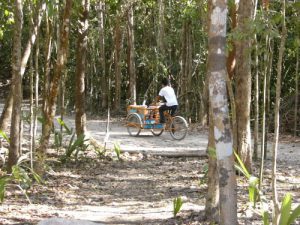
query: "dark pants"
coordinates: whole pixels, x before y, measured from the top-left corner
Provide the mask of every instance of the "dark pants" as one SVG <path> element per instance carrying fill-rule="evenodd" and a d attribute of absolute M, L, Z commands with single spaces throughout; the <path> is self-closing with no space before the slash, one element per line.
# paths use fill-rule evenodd
<path fill-rule="evenodd" d="M 170 110 L 171 117 L 172 115 L 173 117 L 176 111 L 178 106 L 177 105 L 171 106 L 161 105 L 159 109 L 160 119 L 160 123 L 165 123 L 165 120 L 164 111 Z"/>

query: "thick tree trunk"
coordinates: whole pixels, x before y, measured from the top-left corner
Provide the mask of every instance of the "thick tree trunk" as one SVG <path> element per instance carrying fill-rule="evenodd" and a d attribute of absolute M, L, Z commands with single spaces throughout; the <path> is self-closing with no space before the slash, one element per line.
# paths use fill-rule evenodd
<path fill-rule="evenodd" d="M 134 38 L 134 30 L 133 28 L 134 24 L 133 5 L 131 4 L 128 10 L 127 15 L 127 23 L 128 21 L 127 28 L 128 48 L 128 66 L 129 82 L 129 86 L 130 100 L 131 104 L 136 104 L 137 100 L 136 91 L 136 80 L 135 61 L 135 57 Z"/>
<path fill-rule="evenodd" d="M 115 27 L 115 34 L 114 38 L 115 52 L 114 62 L 115 70 L 115 90 L 114 105 L 114 109 L 115 111 L 119 111 L 120 110 L 121 96 L 121 85 L 122 81 L 121 74 L 121 56 L 122 36 L 120 24 L 119 17 L 117 17 Z"/>
<path fill-rule="evenodd" d="M 248 170 L 251 171 L 252 163 L 251 141 L 250 120 L 251 87 L 251 52 L 249 51 L 251 43 L 251 36 L 249 35 L 241 40 L 236 42 L 236 72 L 235 76 L 236 80 L 236 104 L 237 126 L 238 133 L 237 142 L 237 150 L 243 162 Z M 238 26 L 237 24 L 240 33 L 249 34 L 249 29 L 247 24 L 249 23 L 249 18 L 251 19 L 253 15 L 254 4 L 253 0 L 240 0 L 239 4 L 238 13 Z"/>
<path fill-rule="evenodd" d="M 21 64 L 21 47 L 23 20 L 23 9 L 22 0 L 14 0 L 14 22 L 15 20 L 14 29 L 13 48 L 12 65 L 12 81 L 13 105 L 12 118 L 10 132 L 10 147 L 8 161 L 8 172 L 10 173 L 12 169 L 12 166 L 16 164 L 18 159 L 20 155 L 20 146 L 21 116 L 22 92 L 22 87 Z"/>
<path fill-rule="evenodd" d="M 226 85 L 226 58 L 225 54 L 226 38 L 227 3 L 226 0 L 222 1 L 212 1 L 212 12 L 210 17 L 209 36 L 209 40 L 208 44 L 209 48 L 208 57 L 209 92 L 210 104 L 212 108 L 214 128 L 214 135 L 216 147 L 216 152 L 218 163 L 219 184 L 220 192 L 220 224 L 233 225 L 237 224 L 237 209 L 236 182 L 234 165 L 233 154 L 232 138 L 230 126 L 228 103 Z"/>
<path fill-rule="evenodd" d="M 56 65 L 55 65 L 53 77 L 51 81 L 50 88 L 50 92 L 47 98 L 47 108 L 46 113 L 44 116 L 45 121 L 42 133 L 41 141 L 40 142 L 40 146 L 37 150 L 37 167 L 36 169 L 38 173 L 43 174 L 44 172 L 44 166 L 46 158 L 46 151 L 48 147 L 51 132 L 53 123 L 53 119 L 55 115 L 57 98 L 58 94 L 59 84 L 67 59 L 68 44 L 69 34 L 70 17 L 72 6 L 72 0 L 66 0 L 66 3 L 64 11 L 63 20 L 63 25 L 61 26 L 60 45 L 58 51 Z"/>
<path fill-rule="evenodd" d="M 218 171 L 216 153 L 216 149 L 214 136 L 214 132 L 213 117 L 211 109 L 211 107 L 209 107 L 209 130 L 208 145 L 207 149 L 208 155 L 208 159 L 207 190 L 206 201 L 205 210 L 205 214 L 208 221 L 218 224 L 219 222 L 220 213 L 219 202 L 219 190 L 218 175 Z"/>
<path fill-rule="evenodd" d="M 85 101 L 85 76 L 87 47 L 88 31 L 88 17 L 89 13 L 90 1 L 88 0 L 82 0 L 81 10 L 79 22 L 77 46 L 76 61 L 76 91 L 75 106 L 76 114 L 75 118 L 76 132 L 77 136 L 85 134 L 86 130 L 86 124 Z"/>

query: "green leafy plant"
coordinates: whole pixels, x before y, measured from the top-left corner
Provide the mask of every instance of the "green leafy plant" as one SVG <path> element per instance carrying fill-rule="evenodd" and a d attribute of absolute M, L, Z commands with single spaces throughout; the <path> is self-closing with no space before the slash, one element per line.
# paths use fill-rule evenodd
<path fill-rule="evenodd" d="M 6 174 L 0 177 L 0 200 L 1 204 L 4 201 L 6 186 L 11 185 L 15 186 L 22 191 L 29 203 L 31 204 L 31 202 L 28 195 L 27 196 L 27 191 L 32 185 L 33 181 L 35 181 L 40 184 L 43 182 L 40 176 L 36 173 L 30 168 L 26 166 L 23 162 L 25 161 L 25 157 L 21 157 L 16 165 L 13 166 L 11 174 Z"/>
<path fill-rule="evenodd" d="M 89 140 L 87 139 L 85 139 L 85 135 L 82 134 L 78 136 L 78 138 L 74 141 L 76 134 L 74 133 L 71 138 L 69 142 L 69 144 L 64 155 L 61 160 L 64 162 L 69 159 L 70 159 L 72 155 L 73 155 L 76 160 L 78 158 L 78 154 L 81 150 L 81 152 L 85 152 L 89 145 L 84 143 Z"/>
<path fill-rule="evenodd" d="M 4 131 L 0 130 L 0 137 L 1 137 L 7 141 L 8 142 L 10 142 L 10 140 Z"/>
<path fill-rule="evenodd" d="M 292 197 L 290 193 L 287 193 L 284 198 L 282 202 L 281 209 L 280 220 L 279 224 L 282 225 L 289 225 L 293 223 L 300 215 L 300 205 L 299 205 L 293 210 L 291 209 L 292 201 Z"/>
<path fill-rule="evenodd" d="M 235 151 L 234 154 L 238 162 L 238 164 L 235 164 L 235 168 L 239 171 L 248 179 L 248 183 L 249 199 L 254 205 L 255 208 L 256 204 L 256 203 L 258 199 L 260 191 L 259 191 L 258 187 L 259 183 L 259 179 L 256 177 L 251 175 L 248 171 L 244 164 L 237 153 Z"/>
<path fill-rule="evenodd" d="M 180 196 L 176 198 L 173 200 L 173 214 L 175 218 L 176 216 L 181 209 L 182 205 L 183 205 L 183 201 L 181 197 Z"/>
<path fill-rule="evenodd" d="M 121 160 L 121 149 L 120 144 L 116 142 L 115 144 L 114 142 L 114 152 L 116 153 L 118 160 Z"/>

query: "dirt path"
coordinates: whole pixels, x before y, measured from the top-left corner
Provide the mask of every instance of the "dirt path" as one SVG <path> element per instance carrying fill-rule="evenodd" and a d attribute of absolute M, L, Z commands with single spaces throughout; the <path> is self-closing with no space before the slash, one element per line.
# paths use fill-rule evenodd
<path fill-rule="evenodd" d="M 206 186 L 204 177 L 206 165 L 206 158 L 202 156 L 205 152 L 207 141 L 207 135 L 198 129 L 194 128 L 183 141 L 174 141 L 167 132 L 158 137 L 154 137 L 150 132 L 143 132 L 140 137 L 130 137 L 127 132 L 126 127 L 122 126 L 122 121 L 111 123 L 109 139 L 106 147 L 111 148 L 115 142 L 119 142 L 122 150 L 129 153 L 123 153 L 121 161 L 116 160 L 110 161 L 98 159 L 94 157 L 86 157 L 77 162 L 70 162 L 66 164 L 62 164 L 58 161 L 56 156 L 49 161 L 49 172 L 46 179 L 47 183 L 43 186 L 36 186 L 28 193 L 33 204 L 29 204 L 21 193 L 12 187 L 8 190 L 5 202 L 0 207 L 0 224 L 35 224 L 42 219 L 52 217 L 63 217 L 89 220 L 106 224 L 138 224 L 149 225 L 160 224 L 164 225 L 187 224 L 203 224 L 203 210 L 205 203 Z M 300 201 L 300 142 L 296 143 L 281 143 L 279 147 L 279 155 L 278 166 L 280 197 L 288 191 L 292 193 L 296 203 Z M 261 224 L 260 219 L 247 204 L 247 190 L 244 178 L 239 178 L 238 194 L 239 198 L 239 219 L 242 224 Z M 91 136 L 101 143 L 104 139 L 106 134 L 105 130 L 106 122 L 102 120 L 89 120 L 87 125 Z M 173 199 L 181 195 L 184 200 L 183 208 L 176 219 L 173 218 Z M 268 194 L 270 178 L 270 160 L 266 160 L 266 174 L 265 187 Z M 70 128 L 75 126 L 71 117 L 64 120 Z"/>

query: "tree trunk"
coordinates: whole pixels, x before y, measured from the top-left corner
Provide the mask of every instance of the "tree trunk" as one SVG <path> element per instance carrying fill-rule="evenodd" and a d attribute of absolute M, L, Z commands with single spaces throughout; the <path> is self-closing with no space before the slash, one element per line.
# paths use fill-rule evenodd
<path fill-rule="evenodd" d="M 129 86 L 130 100 L 131 104 L 133 104 L 135 105 L 137 101 L 136 90 L 136 79 L 135 62 L 135 58 L 134 39 L 134 30 L 133 28 L 134 24 L 133 5 L 131 4 L 128 10 L 127 15 L 127 22 L 128 22 L 127 26 L 128 46 L 128 66 L 129 82 Z"/>
<path fill-rule="evenodd" d="M 50 71 L 51 54 L 52 50 L 52 20 L 49 18 L 48 13 L 46 10 L 46 20 L 45 18 L 46 24 L 46 35 L 45 40 L 46 38 L 45 45 L 45 50 L 44 48 L 45 55 L 44 74 L 43 81 L 44 79 L 43 92 L 43 107 L 42 105 L 44 115 L 46 114 L 47 106 L 47 101 L 46 101 L 48 93 L 49 93 L 49 89 L 50 77 L 49 79 Z"/>
<path fill-rule="evenodd" d="M 59 86 L 59 82 L 61 78 L 67 59 L 68 45 L 69 33 L 70 17 L 72 6 L 72 0 L 66 0 L 66 3 L 64 11 L 63 19 L 63 23 L 61 27 L 60 43 L 57 56 L 56 65 L 55 65 L 53 77 L 51 81 L 50 88 L 50 92 L 47 98 L 47 106 L 46 113 L 44 116 L 45 120 L 40 143 L 40 146 L 37 150 L 37 169 L 36 169 L 39 174 L 44 174 L 44 166 L 46 158 L 46 151 L 48 147 L 49 143 L 50 136 L 53 124 L 53 119 L 55 115 L 57 98 Z"/>
<path fill-rule="evenodd" d="M 237 224 L 237 209 L 236 182 L 234 166 L 232 143 L 232 136 L 230 128 L 230 124 L 228 104 L 226 85 L 226 59 L 225 55 L 226 37 L 227 4 L 226 1 L 212 1 L 212 12 L 210 18 L 210 23 L 208 37 L 209 37 L 208 48 L 209 48 L 208 55 L 209 94 L 210 104 L 212 108 L 214 128 L 214 135 L 216 147 L 216 152 L 218 163 L 219 184 L 220 192 L 220 224 L 224 224 L 233 225 Z"/>
<path fill-rule="evenodd" d="M 106 109 L 108 106 L 108 94 L 109 96 L 108 90 L 109 92 L 108 81 L 105 65 L 106 65 L 105 54 L 105 34 L 104 19 L 105 5 L 105 1 L 101 0 L 99 2 L 98 14 L 99 26 L 99 34 L 100 58 L 99 56 L 100 72 L 101 91 L 102 98 L 101 105 L 102 109 Z"/>
<path fill-rule="evenodd" d="M 37 12 L 35 19 L 34 18 L 35 23 L 32 30 L 29 38 L 26 45 L 21 61 L 21 72 L 20 70 L 21 77 L 23 77 L 29 57 L 31 53 L 32 47 L 35 43 L 38 32 L 40 26 L 43 13 L 46 7 L 46 3 L 40 3 Z M 6 100 L 4 108 L 1 115 L 0 122 L 0 129 L 5 131 L 8 127 L 9 123 L 11 120 L 13 104 L 13 96 L 12 91 L 13 87 L 11 84 L 10 91 Z"/>
<path fill-rule="evenodd" d="M 114 109 L 115 111 L 119 111 L 120 110 L 121 96 L 121 85 L 122 81 L 121 74 L 121 56 L 122 36 L 120 24 L 120 19 L 121 18 L 117 17 L 115 27 L 115 34 L 114 38 L 115 52 L 114 62 L 115 70 L 115 92 L 114 105 Z"/>
<path fill-rule="evenodd" d="M 165 4 L 163 0 L 158 0 L 158 29 L 157 40 L 158 50 L 160 58 L 164 64 L 165 51 L 165 47 L 164 40 L 165 34 L 164 30 L 165 24 L 164 16 L 165 10 Z"/>
<path fill-rule="evenodd" d="M 295 81 L 295 100 L 294 117 L 294 138 L 296 138 L 298 131 L 298 107 L 299 91 L 299 86 L 298 82 L 299 78 L 298 79 L 299 63 L 299 47 L 297 47 L 296 64 Z"/>
<path fill-rule="evenodd" d="M 76 117 L 75 115 L 76 132 L 77 136 L 85 134 L 86 130 L 86 124 L 85 101 L 85 89 L 86 57 L 87 51 L 88 29 L 88 17 L 89 13 L 90 1 L 88 0 L 82 0 L 82 2 L 79 23 L 77 44 L 76 63 L 76 94 L 75 103 Z"/>
<path fill-rule="evenodd" d="M 207 149 L 208 155 L 208 170 L 207 179 L 208 177 L 207 184 L 207 193 L 206 198 L 205 213 L 207 220 L 211 222 L 209 223 L 214 223 L 218 224 L 219 222 L 220 213 L 219 202 L 219 193 L 218 172 L 217 161 L 216 157 L 216 153 L 215 149 L 216 149 L 214 136 L 214 132 L 213 117 L 211 109 L 211 107 L 209 107 L 209 130 L 208 145 Z"/>
<path fill-rule="evenodd" d="M 276 93 L 275 107 L 274 130 L 274 139 L 272 151 L 273 152 L 272 171 L 272 184 L 273 196 L 272 196 L 274 208 L 274 212 L 273 223 L 274 225 L 278 225 L 279 224 L 280 212 L 277 190 L 277 171 L 276 173 L 277 167 L 277 158 L 278 146 L 279 128 L 280 114 L 279 116 L 280 104 L 281 87 L 282 67 L 283 57 L 285 49 L 285 44 L 287 33 L 285 19 L 285 0 L 282 0 L 282 17 L 283 15 L 282 22 L 282 30 L 280 46 L 278 59 L 277 66 L 277 70 Z"/>
<path fill-rule="evenodd" d="M 235 76 L 236 80 L 236 104 L 237 126 L 238 133 L 237 142 L 237 150 L 240 156 L 248 171 L 251 171 L 252 163 L 251 141 L 250 120 L 251 87 L 251 53 L 249 50 L 251 46 L 251 40 L 248 25 L 249 21 L 252 17 L 254 6 L 253 0 L 240 0 L 239 4 L 238 13 L 238 25 L 239 32 L 249 35 L 243 39 L 235 42 L 236 50 L 236 72 Z"/>
<path fill-rule="evenodd" d="M 258 156 L 259 135 L 259 58 L 258 47 L 257 36 L 255 36 L 255 59 L 255 71 L 254 90 L 254 117 L 255 115 L 254 124 L 254 148 L 253 152 L 254 156 L 254 160 L 256 161 Z"/>
<path fill-rule="evenodd" d="M 10 132 L 10 146 L 8 160 L 8 172 L 10 173 L 12 169 L 12 166 L 16 164 L 20 155 L 20 147 L 21 115 L 22 93 L 22 87 L 21 64 L 21 45 L 23 21 L 23 9 L 22 0 L 14 0 L 14 22 L 15 20 L 14 29 L 13 48 L 12 63 L 12 81 L 13 105 L 12 118 Z"/>

